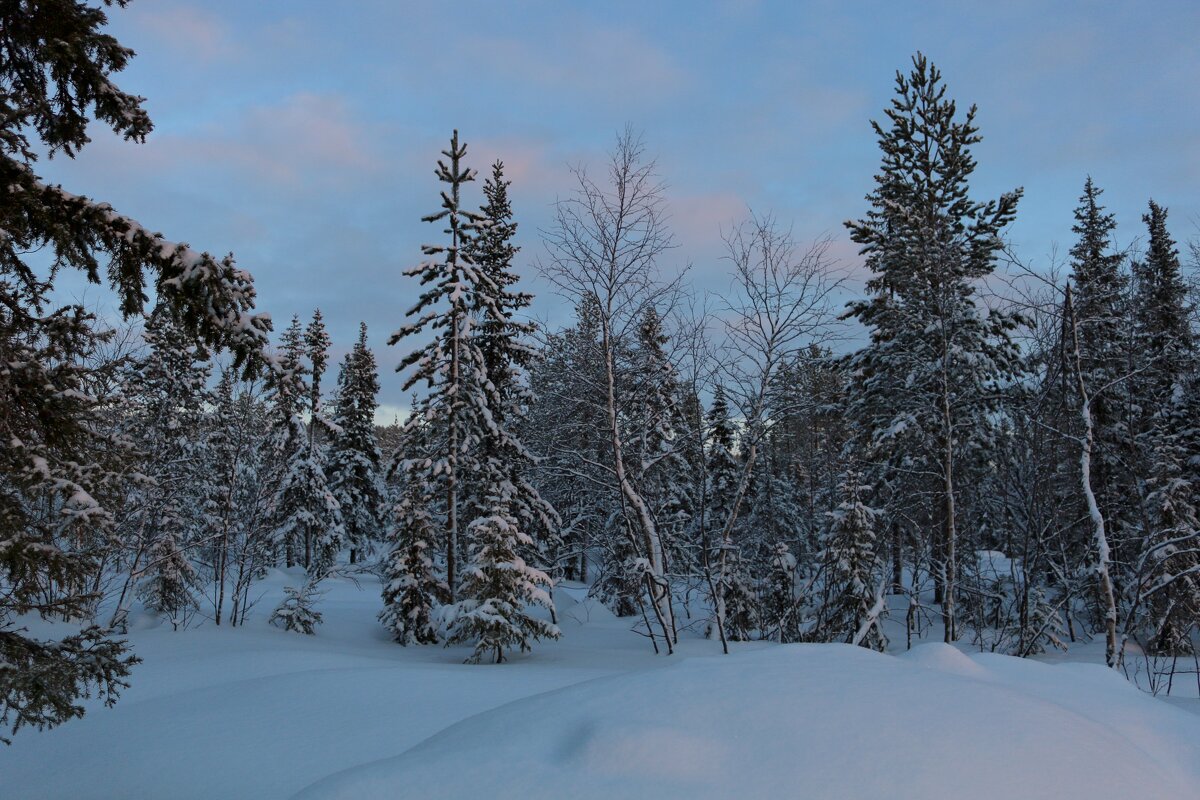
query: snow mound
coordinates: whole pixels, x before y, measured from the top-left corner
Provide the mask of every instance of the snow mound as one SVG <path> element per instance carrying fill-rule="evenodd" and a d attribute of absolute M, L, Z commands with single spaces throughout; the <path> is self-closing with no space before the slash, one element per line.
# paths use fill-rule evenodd
<path fill-rule="evenodd" d="M 514 702 L 460 721 L 401 755 L 330 776 L 301 793 L 302 799 L 487 797 L 491 799 L 654 797 L 659 798 L 798 797 L 827 798 L 1056 798 L 1138 797 L 1149 800 L 1200 796 L 1200 720 L 1144 695 L 1108 671 L 1072 665 L 1052 666 L 1002 657 L 968 657 L 941 646 L 920 649 L 910 658 L 895 658 L 844 645 L 791 645 L 721 657 L 691 658 L 665 668 L 597 679 Z"/>

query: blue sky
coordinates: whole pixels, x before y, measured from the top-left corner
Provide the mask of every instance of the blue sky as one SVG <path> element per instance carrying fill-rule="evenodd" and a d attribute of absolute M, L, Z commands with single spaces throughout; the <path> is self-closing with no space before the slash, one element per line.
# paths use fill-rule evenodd
<path fill-rule="evenodd" d="M 94 143 L 77 158 L 42 162 L 40 172 L 70 189 L 103 199 L 165 235 L 220 254 L 231 251 L 256 278 L 261 306 L 280 323 L 321 306 L 340 354 L 354 341 L 360 319 L 367 321 L 383 372 L 383 403 L 401 406 L 400 382 L 391 371 L 401 354 L 383 344 L 413 300 L 414 285 L 400 271 L 422 259 L 418 247 L 438 234 L 418 219 L 438 205 L 433 163 L 454 126 L 469 145 L 470 163 L 482 169 L 498 156 L 508 164 L 523 249 L 518 261 L 538 293 L 537 315 L 558 321 L 567 315 L 530 269 L 555 198 L 572 191 L 571 163 L 600 164 L 618 129 L 629 123 L 641 130 L 666 182 L 677 248 L 665 267 L 693 263 L 689 280 L 702 292 L 726 287 L 720 232 L 753 210 L 773 213 L 803 241 L 828 232 L 838 238 L 833 251 L 852 269 L 858 261 L 840 223 L 862 214 L 879 158 L 869 123 L 891 98 L 894 75 L 920 49 L 940 67 L 959 105 L 977 104 L 984 142 L 977 146 L 976 197 L 987 198 L 1021 185 L 1026 193 L 1009 237 L 1024 258 L 1045 261 L 1054 246 L 1070 247 L 1071 214 L 1087 173 L 1093 175 L 1117 219 L 1122 244 L 1142 234 L 1140 217 L 1150 196 L 1170 208 L 1173 233 L 1184 240 L 1200 232 L 1200 3 L 944 2 L 464 2 L 448 3 L 136 0 L 128 9 L 111 11 L 112 31 L 139 54 L 117 82 L 146 97 L 157 128 L 145 145 L 127 144 L 97 127 Z"/>

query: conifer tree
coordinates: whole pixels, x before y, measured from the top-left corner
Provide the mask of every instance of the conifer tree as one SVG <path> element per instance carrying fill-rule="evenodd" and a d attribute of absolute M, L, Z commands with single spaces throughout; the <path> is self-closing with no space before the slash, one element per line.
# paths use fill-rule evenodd
<path fill-rule="evenodd" d="M 955 609 L 959 531 L 957 501 L 970 453 L 988 444 L 994 429 L 994 415 L 1005 384 L 1019 367 L 1018 352 L 1010 336 L 1016 320 L 996 310 L 985 315 L 976 300 L 978 282 L 992 273 L 1001 245 L 1000 232 L 1014 217 L 1020 190 L 1004 194 L 998 201 L 976 202 L 968 196 L 968 181 L 976 166 L 970 147 L 980 141 L 973 106 L 960 120 L 955 102 L 947 98 L 940 72 L 918 53 L 910 75 L 896 75 L 896 97 L 886 112 L 890 128 L 873 123 L 884 158 L 866 218 L 846 223 L 874 275 L 867 283 L 868 298 L 851 304 L 849 314 L 869 328 L 870 342 L 850 362 L 857 382 L 853 411 L 862 448 L 874 461 L 905 461 L 907 473 L 933 476 L 920 495 L 935 498 L 923 515 L 941 528 L 932 541 L 942 585 L 942 606 L 947 642 L 956 638 Z"/>
<path fill-rule="evenodd" d="M 1150 531 L 1143 543 L 1137 566 L 1136 613 L 1131 621 L 1147 632 L 1149 649 L 1158 653 L 1173 655 L 1190 652 L 1194 646 L 1193 637 L 1200 625 L 1200 511 L 1195 500 L 1200 483 L 1200 388 L 1194 375 L 1177 385 L 1157 419 L 1147 502 L 1147 514 Z"/>
<path fill-rule="evenodd" d="M 71 157 L 90 141 L 92 119 L 128 139 L 141 142 L 153 127 L 139 96 L 122 91 L 111 78 L 127 66 L 133 53 L 105 31 L 106 10 L 75 2 L 35 0 L 0 7 L 0 186 L 0 364 L 0 582 L 0 664 L 0 725 L 46 727 L 84 714 L 77 699 L 89 691 L 111 706 L 134 662 L 124 643 L 90 622 L 95 599 L 88 589 L 98 555 L 78 546 L 108 536 L 113 517 L 106 503 L 124 483 L 117 461 L 128 449 L 103 434 L 91 386 L 100 376 L 85 360 L 108 336 L 79 304 L 52 307 L 55 278 L 65 269 L 77 269 L 93 284 L 106 285 L 116 294 L 120 313 L 127 318 L 143 312 L 149 288 L 178 314 L 184 332 L 209 346 L 230 348 L 236 366 L 251 371 L 260 360 L 270 320 L 252 313 L 255 295 L 251 277 L 227 257 L 222 260 L 169 241 L 105 204 L 40 180 L 33 169 L 39 151 Z M 25 614 L 57 615 L 82 621 L 81 631 L 51 641 L 30 635 L 17 619 Z"/>
<path fill-rule="evenodd" d="M 385 492 L 380 471 L 382 460 L 374 423 L 379 387 L 378 374 L 374 355 L 368 347 L 366 324 L 361 323 L 359 338 L 351 352 L 345 357 L 339 373 L 337 401 L 333 415 L 334 431 L 329 453 L 329 477 L 330 487 L 341 508 L 352 564 L 358 559 L 359 554 L 369 550 L 373 541 L 379 538 Z"/>
<path fill-rule="evenodd" d="M 441 527 L 450 600 L 456 597 L 464 475 L 477 473 L 473 457 L 478 451 L 479 435 L 489 424 L 491 406 L 483 356 L 473 335 L 473 308 L 479 300 L 477 288 L 484 279 L 471 258 L 471 242 L 479 226 L 479 215 L 463 208 L 461 193 L 463 185 L 475 179 L 475 171 L 465 167 L 466 144 L 460 144 L 455 130 L 448 148 L 441 152 L 446 161 L 439 160 L 436 175 L 443 185 L 441 210 L 422 219 L 430 223 L 445 220 L 448 242 L 443 245 L 426 245 L 421 249 L 426 256 L 442 256 L 441 260 L 428 260 L 406 271 L 406 276 L 417 277 L 426 289 L 405 315 L 415 320 L 402 326 L 388 341 L 391 345 L 430 330 L 432 337 L 426 344 L 411 351 L 401 361 L 397 371 L 413 368 L 402 387 L 406 391 L 421 383 L 428 392 L 418 400 L 404 430 L 410 434 L 423 425 L 434 432 L 428 453 L 409 453 L 399 465 L 406 480 L 426 484 L 425 495 L 432 496 L 436 485 L 445 495 L 445 518 Z"/>
<path fill-rule="evenodd" d="M 470 526 L 472 557 L 463 577 L 462 600 L 442 610 L 444 623 L 448 632 L 448 643 L 475 642 L 475 650 L 467 663 L 478 663 L 489 657 L 495 664 L 505 661 L 505 650 L 529 651 L 533 640 L 559 638 L 560 632 L 555 624 L 532 615 L 528 606 L 535 605 L 551 610 L 554 604 L 548 591 L 551 585 L 550 576 L 526 563 L 518 552 L 532 545 L 532 540 L 521 529 L 503 497 L 498 496 L 493 499 L 492 513 L 473 520 Z"/>
<path fill-rule="evenodd" d="M 302 414 L 311 398 L 304 376 L 307 370 L 303 363 L 306 346 L 298 317 L 294 317 L 284 334 L 281 354 L 272 371 L 274 416 L 272 443 L 277 472 L 274 484 L 273 516 L 275 523 L 273 539 L 285 551 L 287 567 L 295 565 L 298 554 L 303 553 L 305 569 L 319 574 L 331 564 L 345 536 L 340 505 L 329 488 L 315 443 L 310 446 L 308 432 Z"/>
<path fill-rule="evenodd" d="M 526 375 L 535 353 L 527 341 L 536 328 L 531 322 L 521 321 L 514 316 L 529 305 L 532 297 L 515 289 L 518 278 L 512 263 L 519 249 L 513 242 L 517 227 L 508 195 L 509 181 L 505 180 L 502 161 L 496 161 L 482 188 L 487 201 L 479 212 L 478 232 L 466 245 L 471 260 L 477 267 L 472 310 L 477 322 L 469 334 L 482 360 L 484 387 L 481 393 L 491 419 L 479 432 L 478 460 L 485 472 L 474 481 L 469 507 L 471 516 L 489 513 L 489 497 L 499 490 L 501 482 L 509 485 L 504 490 L 519 524 L 530 535 L 536 549 L 526 555 L 546 560 L 548 550 L 554 549 L 560 521 L 553 507 L 543 499 L 528 478 L 534 459 L 519 435 L 522 421 L 534 399 Z"/>
<path fill-rule="evenodd" d="M 630 355 L 628 402 L 628 453 L 635 483 L 651 508 L 663 539 L 668 570 L 687 572 L 687 550 L 683 535 L 691 519 L 693 498 L 689 495 L 686 484 L 688 469 L 681 446 L 683 439 L 683 411 L 678 377 L 665 349 L 669 339 L 663 330 L 662 318 L 652 306 L 645 309 L 638 327 L 637 346 Z"/>
<path fill-rule="evenodd" d="M 729 512 L 728 506 L 737 488 L 739 469 L 734 450 L 734 433 L 724 386 L 718 385 L 714 391 L 713 400 L 707 415 L 706 423 L 707 443 L 706 468 L 709 504 L 705 512 L 712 530 L 719 539 L 721 527 Z"/>
<path fill-rule="evenodd" d="M 283 627 L 287 631 L 299 632 L 308 635 L 314 635 L 316 626 L 323 622 L 323 615 L 313 607 L 322 594 L 318 588 L 322 576 L 318 574 L 310 574 L 299 588 L 288 586 L 284 587 L 285 598 L 274 610 L 269 620 L 271 624 Z"/>
<path fill-rule="evenodd" d="M 199 607 L 195 592 L 199 583 L 199 575 L 185 554 L 179 535 L 179 529 L 185 517 L 171 500 L 162 509 L 164 523 L 156 535 L 147 555 L 149 564 L 145 577 L 138 588 L 139 594 L 147 610 L 165 617 L 177 629 L 186 620 L 187 614 Z"/>
<path fill-rule="evenodd" d="M 1194 340 L 1190 322 L 1191 312 L 1176 245 L 1166 228 L 1167 211 L 1152 200 L 1144 219 L 1150 235 L 1144 260 L 1133 267 L 1136 284 L 1134 313 L 1139 366 L 1146 372 L 1137 379 L 1137 401 L 1141 409 L 1140 438 L 1149 463 L 1147 519 L 1150 528 L 1141 543 L 1137 566 L 1136 613 L 1131 621 L 1147 629 L 1151 651 L 1175 655 L 1188 651 L 1200 614 L 1200 513 L 1193 499 L 1200 485 L 1200 425 L 1196 422 L 1200 407 L 1196 373 Z"/>
<path fill-rule="evenodd" d="M 764 634 L 771 636 L 781 643 L 796 642 L 799 635 L 799 617 L 795 593 L 795 583 L 797 562 L 788 545 L 782 541 L 775 544 L 771 560 L 763 622 Z"/>
<path fill-rule="evenodd" d="M 1093 443 L 1090 469 L 1096 504 L 1105 517 L 1117 560 L 1129 563 L 1136 554 L 1137 508 L 1131 500 L 1139 494 L 1131 479 L 1138 460 L 1134 445 L 1138 434 L 1132 400 L 1138 381 L 1132 380 L 1128 279 L 1122 271 L 1124 256 L 1114 250 L 1115 217 L 1098 201 L 1103 192 L 1087 177 L 1072 229 L 1078 238 L 1070 252 L 1073 288 L 1073 305 L 1079 348 L 1078 378 L 1086 386 L 1093 429 Z"/>
<path fill-rule="evenodd" d="M 427 509 L 429 498 L 423 496 L 420 483 L 408 482 L 401 500 L 396 506 L 393 515 L 394 530 L 391 535 L 392 548 L 384 564 L 383 610 L 378 617 L 400 645 L 437 643 L 439 637 L 435 619 L 436 610 L 449 598 L 448 586 L 436 576 L 429 552 L 437 533 Z"/>
<path fill-rule="evenodd" d="M 325 327 L 320 309 L 316 309 L 312 319 L 305 330 L 304 339 L 311 368 L 310 395 L 309 406 L 312 416 L 309 428 L 310 447 L 314 442 L 321 418 L 321 381 L 328 363 L 328 352 L 331 345 L 331 340 Z"/>
<path fill-rule="evenodd" d="M 598 314 L 594 301 L 582 302 L 576 310 L 577 323 L 560 334 L 549 335 L 530 372 L 530 384 L 535 396 L 528 415 L 521 425 L 522 438 L 541 456 L 533 471 L 540 494 L 562 514 L 563 523 L 556 541 L 560 550 L 556 559 L 565 577 L 591 583 L 593 593 L 619 615 L 636 613 L 636 600 L 627 593 L 632 589 L 621 581 L 631 548 L 626 532 L 609 538 L 616 498 L 606 485 L 608 478 L 602 466 L 607 457 L 604 411 L 598 392 L 603 383 L 603 365 L 600 351 Z"/>
<path fill-rule="evenodd" d="M 882 651 L 887 643 L 878 622 L 883 610 L 877 606 L 876 574 L 878 570 L 875 535 L 876 512 L 864 503 L 865 489 L 858 473 L 852 470 L 844 476 L 840 489 L 842 500 L 837 509 L 830 513 L 830 525 L 821 559 L 825 567 L 825 600 L 821 609 L 815 635 L 818 641 L 852 643 Z"/>
<path fill-rule="evenodd" d="M 203 424 L 203 407 L 211 397 L 206 384 L 211 371 L 207 352 L 181 330 L 170 307 L 159 305 L 147 320 L 143 337 L 149 349 L 147 357 L 138 361 L 129 376 L 129 393 L 133 406 L 131 435 L 141 454 L 141 470 L 152 482 L 133 491 L 131 505 L 137 509 L 132 520 L 150 546 L 144 563 L 135 563 L 134 570 L 140 580 L 138 590 L 148 610 L 163 615 L 177 628 L 187 613 L 199 606 L 195 594 L 200 579 L 184 550 L 200 534 L 208 477 L 203 467 L 207 459 L 207 439 Z"/>
<path fill-rule="evenodd" d="M 1178 248 L 1166 228 L 1167 210 L 1150 200 L 1148 213 L 1143 216 L 1149 235 L 1145 258 L 1133 268 L 1136 284 L 1134 315 L 1139 366 L 1148 370 L 1149 379 L 1136 382 L 1140 391 L 1138 401 L 1146 418 L 1152 416 L 1156 410 L 1166 404 L 1177 386 L 1192 367 L 1195 354 L 1194 340 L 1189 320 L 1192 310 L 1187 299 L 1188 290 L 1182 276 Z"/>

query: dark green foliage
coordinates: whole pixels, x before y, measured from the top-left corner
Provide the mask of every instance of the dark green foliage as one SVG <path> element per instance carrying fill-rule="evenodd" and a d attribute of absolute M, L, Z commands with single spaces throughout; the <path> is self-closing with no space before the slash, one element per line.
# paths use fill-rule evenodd
<path fill-rule="evenodd" d="M 390 537 L 393 544 L 384 566 L 383 610 L 378 618 L 401 645 L 437 643 L 439 637 L 434 617 L 436 610 L 449 599 L 448 586 L 436 575 L 429 551 L 437 533 L 426 510 L 429 499 L 423 496 L 419 484 L 409 483 L 403 497 L 394 510 L 394 529 Z"/>
<path fill-rule="evenodd" d="M 328 463 L 330 489 L 339 502 L 352 561 L 372 548 L 372 543 L 380 537 L 384 498 L 382 475 L 382 457 L 377 439 L 374 418 L 378 403 L 379 382 L 375 358 L 366 342 L 366 323 L 360 326 L 359 338 L 351 352 L 346 356 L 339 373 L 337 400 L 333 415 L 334 431 L 330 445 Z"/>
<path fill-rule="evenodd" d="M 0 6 L 0 231 L 0 473 L 0 647 L 0 718 L 16 727 L 54 725 L 83 713 L 74 700 L 90 690 L 112 701 L 134 661 L 120 641 L 110 640 L 97 627 L 53 643 L 27 638 L 13 620 L 27 612 L 87 620 L 95 600 L 86 587 L 96 565 L 94 544 L 107 538 L 113 518 L 106 504 L 126 482 L 116 461 L 128 448 L 102 434 L 92 390 L 103 377 L 86 361 L 108 337 L 79 305 L 49 308 L 54 276 L 63 269 L 78 269 L 94 284 L 106 284 L 116 295 L 125 317 L 142 313 L 149 285 L 188 337 L 213 347 L 228 347 L 247 375 L 259 365 L 270 322 L 252 314 L 255 292 L 249 275 L 236 267 L 231 257 L 218 259 L 164 239 L 106 205 L 44 183 L 33 171 L 37 139 L 52 153 L 74 154 L 89 141 L 88 124 L 93 118 L 129 139 L 142 140 L 152 127 L 140 98 L 117 89 L 109 76 L 125 67 L 133 53 L 101 30 L 108 20 L 103 10 L 68 0 L 25 0 Z M 43 275 L 25 256 L 36 251 L 48 257 L 54 268 Z"/>

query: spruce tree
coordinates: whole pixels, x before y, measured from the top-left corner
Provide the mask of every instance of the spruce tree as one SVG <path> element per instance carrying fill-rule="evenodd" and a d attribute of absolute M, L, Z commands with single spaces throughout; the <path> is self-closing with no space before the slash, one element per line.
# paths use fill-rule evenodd
<path fill-rule="evenodd" d="M 734 432 L 724 386 L 718 385 L 714 391 L 713 400 L 707 415 L 706 424 L 707 446 L 706 465 L 708 506 L 705 512 L 709 522 L 707 529 L 712 532 L 707 538 L 710 542 L 713 535 L 719 538 L 721 527 L 728 515 L 728 505 L 736 490 L 740 472 L 737 459 L 734 453 Z"/>
<path fill-rule="evenodd" d="M 1138 586 L 1134 624 L 1141 622 L 1153 651 L 1173 655 L 1189 650 L 1200 614 L 1200 572 L 1200 510 L 1193 501 L 1200 486 L 1200 387 L 1197 383 L 1194 341 L 1190 323 L 1191 312 L 1176 245 L 1166 229 L 1167 210 L 1150 200 L 1148 213 L 1142 217 L 1150 232 L 1145 260 L 1134 266 L 1136 289 L 1134 304 L 1139 363 L 1146 372 L 1136 382 L 1142 419 L 1140 437 L 1150 465 L 1147 502 L 1148 535 L 1142 540 L 1137 566 Z"/>
<path fill-rule="evenodd" d="M 1142 217 L 1148 228 L 1148 246 L 1144 259 L 1132 267 L 1137 284 L 1133 304 L 1139 367 L 1148 370 L 1148 379 L 1137 382 L 1144 417 L 1152 417 L 1155 411 L 1167 402 L 1177 386 L 1194 364 L 1195 348 L 1190 319 L 1193 310 L 1187 299 L 1188 288 L 1183 279 L 1177 246 L 1166 228 L 1167 210 L 1150 200 L 1148 213 Z"/>
<path fill-rule="evenodd" d="M 364 322 L 360 327 L 359 338 L 351 352 L 345 357 L 339 373 L 337 400 L 333 414 L 333 434 L 328 458 L 330 487 L 341 508 L 351 563 L 356 562 L 360 554 L 369 551 L 373 542 L 379 538 L 385 491 L 380 470 L 382 458 L 376 434 L 374 418 L 378 403 L 379 381 L 374 355 L 367 346 L 367 330 Z"/>
<path fill-rule="evenodd" d="M 1200 512 L 1195 499 L 1200 488 L 1200 380 L 1194 375 L 1177 385 L 1166 405 L 1158 415 L 1152 454 L 1152 471 L 1148 482 L 1147 515 L 1150 528 L 1137 562 L 1136 613 L 1131 621 L 1146 634 L 1148 648 L 1153 652 L 1172 655 L 1190 652 L 1194 646 L 1193 637 L 1200 625 Z"/>
<path fill-rule="evenodd" d="M 628 423 L 629 430 L 627 452 L 634 480 L 656 519 L 667 557 L 667 569 L 681 573 L 688 572 L 688 551 L 683 536 L 692 515 L 692 499 L 687 490 L 688 467 L 681 445 L 683 441 L 683 410 L 678 376 L 665 348 L 669 340 L 663 329 L 662 318 L 654 307 L 648 307 L 643 313 L 638 329 L 637 346 L 629 356 Z"/>
<path fill-rule="evenodd" d="M 479 663 L 487 657 L 497 664 L 505 661 L 505 650 L 529 651 L 533 640 L 559 638 L 560 632 L 555 624 L 532 615 L 528 606 L 536 605 L 552 611 L 554 605 L 549 592 L 550 576 L 526 563 L 518 552 L 532 545 L 529 536 L 522 531 L 503 496 L 493 497 L 492 514 L 475 518 L 470 525 L 472 557 L 463 577 L 462 600 L 442 610 L 444 623 L 448 632 L 447 644 L 475 642 L 475 650 L 467 663 Z"/>
<path fill-rule="evenodd" d="M 328 486 L 316 443 L 310 444 L 308 429 L 302 416 L 311 401 L 310 389 L 305 380 L 307 369 L 303 362 L 306 346 L 298 317 L 293 317 L 292 323 L 284 333 L 280 357 L 274 364 L 272 374 L 274 409 L 272 447 L 276 468 L 273 507 L 274 530 L 273 539 L 284 551 L 288 568 L 294 565 L 303 553 L 305 570 L 319 574 L 331 565 L 344 538 L 344 531 L 340 505 Z"/>
<path fill-rule="evenodd" d="M 841 502 L 835 511 L 830 513 L 830 523 L 821 560 L 825 569 L 824 602 L 820 610 L 814 637 L 819 641 L 852 643 L 882 651 L 887 644 L 879 623 L 881 612 L 876 610 L 876 575 L 879 566 L 876 551 L 875 529 L 877 513 L 864 503 L 867 487 L 862 486 L 860 474 L 852 470 L 846 473 L 840 486 Z"/>
<path fill-rule="evenodd" d="M 778 542 L 774 547 L 770 565 L 763 622 L 764 634 L 772 637 L 780 643 L 796 642 L 799 636 L 799 613 L 795 593 L 795 584 L 797 561 L 786 543 Z"/>
<path fill-rule="evenodd" d="M 1078 239 L 1070 251 L 1073 304 L 1079 347 L 1078 377 L 1086 387 L 1094 432 L 1090 472 L 1096 503 L 1106 519 L 1117 561 L 1128 563 L 1136 556 L 1137 506 L 1132 500 L 1139 495 L 1132 476 L 1139 468 L 1135 442 L 1138 434 L 1133 400 L 1138 383 L 1133 376 L 1128 278 L 1122 271 L 1124 256 L 1114 250 L 1115 219 L 1098 200 L 1103 193 L 1088 176 L 1072 228 Z"/>
<path fill-rule="evenodd" d="M 393 511 L 392 548 L 384 564 L 383 601 L 385 605 L 378 618 L 400 645 L 431 644 L 438 642 L 439 634 L 435 619 L 436 610 L 449 599 L 448 585 L 436 576 L 430 553 L 437 532 L 427 509 L 429 498 L 423 495 L 421 483 L 409 482 L 406 486 L 402 498 Z"/>
<path fill-rule="evenodd" d="M 284 587 L 285 598 L 273 611 L 269 620 L 271 624 L 282 627 L 287 631 L 298 632 L 308 635 L 314 635 L 316 626 L 323 622 L 323 615 L 314 608 L 315 603 L 323 594 L 318 587 L 323 576 L 319 574 L 309 574 L 303 584 L 298 588 L 290 586 Z"/>
<path fill-rule="evenodd" d="M 547 561 L 547 553 L 555 547 L 560 521 L 553 507 L 543 499 L 528 478 L 534 459 L 519 435 L 523 420 L 534 399 L 526 375 L 535 354 L 528 341 L 536 326 L 515 317 L 531 302 L 531 296 L 515 289 L 518 279 L 512 263 L 519 249 L 513 242 L 517 228 L 507 190 L 512 182 L 505 180 L 502 161 L 496 161 L 482 188 L 487 202 L 479 209 L 477 235 L 469 240 L 466 249 L 477 270 L 472 312 L 477 320 L 469 335 L 482 360 L 484 385 L 480 392 L 491 419 L 480 429 L 477 460 L 485 472 L 474 481 L 468 510 L 471 517 L 489 513 L 489 497 L 499 490 L 499 484 L 509 484 L 504 490 L 518 522 L 529 535 L 535 549 L 525 555 Z"/>
<path fill-rule="evenodd" d="M 957 501 L 966 476 L 960 473 L 972 453 L 990 444 L 999 397 L 1019 366 L 1018 351 L 1010 336 L 1017 320 L 996 310 L 985 314 L 976 299 L 978 283 L 992 273 L 1001 244 L 1000 232 L 1014 217 L 1020 189 L 983 204 L 969 198 L 969 179 L 976 166 L 970 147 L 980 141 L 973 107 L 960 119 L 955 101 L 948 99 L 940 72 L 918 53 L 910 75 L 896 75 L 896 97 L 886 112 L 889 128 L 873 123 L 884 158 L 866 218 L 846 223 L 874 275 L 867 283 L 868 298 L 851 304 L 849 313 L 867 327 L 871 341 L 850 360 L 856 383 L 852 410 L 860 446 L 871 461 L 903 468 L 904 474 L 930 476 L 912 495 L 934 499 L 921 513 L 937 530 L 929 542 L 940 577 L 946 641 L 956 639 L 955 609 L 959 533 Z"/>
<path fill-rule="evenodd" d="M 138 589 L 147 609 L 165 617 L 177 628 L 187 613 L 199 606 L 195 594 L 200 579 L 184 548 L 200 537 L 208 480 L 204 466 L 207 460 L 207 438 L 203 423 L 203 407 L 211 397 L 206 384 L 211 371 L 207 352 L 181 330 L 171 308 L 159 304 L 147 320 L 143 336 L 149 350 L 147 357 L 137 361 L 129 376 L 129 395 L 133 405 L 131 437 L 141 454 L 141 471 L 151 482 L 133 489 L 130 505 L 136 509 L 132 521 L 150 547 L 144 563 L 136 568 L 140 582 Z"/>
<path fill-rule="evenodd" d="M 388 341 L 392 345 L 428 331 L 433 335 L 427 343 L 411 351 L 401 361 L 396 371 L 413 370 L 402 385 L 405 392 L 422 383 L 427 393 L 418 399 L 404 429 L 410 434 L 423 425 L 435 434 L 424 438 L 431 448 L 423 453 L 408 452 L 399 465 L 405 480 L 424 483 L 426 496 L 432 496 L 436 486 L 445 498 L 445 518 L 440 521 L 450 599 L 456 597 L 464 475 L 475 475 L 480 432 L 487 428 L 492 404 L 482 355 L 472 332 L 474 321 L 472 310 L 479 302 L 477 288 L 484 279 L 471 258 L 471 242 L 479 226 L 479 215 L 462 207 L 461 188 L 475 178 L 475 171 L 465 167 L 466 144 L 460 144 L 455 130 L 448 148 L 441 152 L 446 161 L 439 160 L 436 175 L 443 185 L 441 210 L 422 218 L 429 223 L 445 220 L 447 244 L 422 246 L 423 254 L 442 258 L 426 261 L 406 271 L 405 275 L 418 278 L 425 290 L 405 315 L 415 320 L 401 327 Z"/>
<path fill-rule="evenodd" d="M 109 535 L 113 518 L 106 502 L 123 482 L 122 469 L 113 462 L 126 448 L 103 435 L 90 385 L 100 377 L 86 359 L 108 336 L 79 304 L 53 307 L 54 278 L 66 269 L 79 270 L 92 284 L 107 285 L 116 294 L 120 313 L 127 318 L 143 312 L 150 286 L 161 303 L 174 309 L 186 334 L 212 348 L 229 347 L 237 367 L 252 371 L 260 360 L 270 320 L 252 313 L 255 295 L 251 277 L 228 257 L 219 259 L 167 240 L 105 204 L 41 181 L 33 170 L 39 151 L 71 157 L 90 141 L 92 119 L 127 139 L 142 142 L 153 126 L 139 96 L 122 91 L 111 78 L 126 67 L 134 53 L 106 32 L 106 10 L 63 0 L 29 0 L 0 7 L 0 231 L 0 364 L 0 539 L 0 664 L 0 724 L 47 727 L 84 714 L 77 699 L 90 691 L 111 706 L 134 662 L 123 643 L 89 621 L 95 598 L 89 592 L 97 555 L 77 546 Z M 57 615 L 83 621 L 82 631 L 51 640 L 29 635 L 17 619 L 26 614 Z"/>

